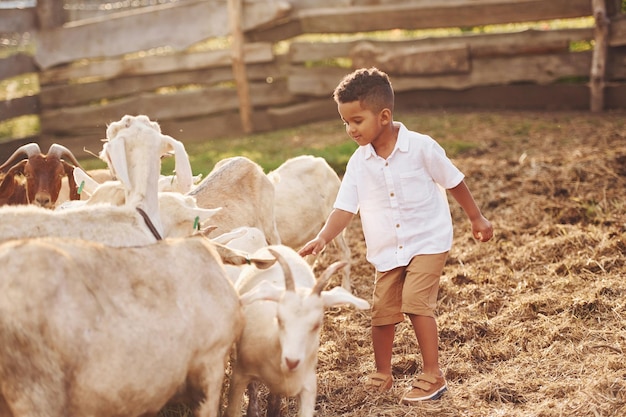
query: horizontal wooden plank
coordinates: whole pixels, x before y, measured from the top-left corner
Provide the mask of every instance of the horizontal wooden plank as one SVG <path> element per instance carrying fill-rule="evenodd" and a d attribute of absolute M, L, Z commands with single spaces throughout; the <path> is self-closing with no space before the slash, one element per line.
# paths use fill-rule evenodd
<path fill-rule="evenodd" d="M 270 108 L 266 111 L 274 129 L 281 129 L 300 125 L 321 120 L 328 120 L 334 118 L 339 118 L 336 107 L 331 98 L 311 100 L 277 108 Z"/>
<path fill-rule="evenodd" d="M 187 2 L 147 7 L 134 11 L 110 15 L 103 18 L 66 25 L 60 28 L 43 31 L 39 37 L 39 44 L 35 57 L 40 66 L 44 68 L 85 58 L 110 57 L 167 46 L 179 51 L 205 39 L 227 36 L 229 34 L 227 9 L 222 3 L 203 1 Z M 284 2 L 248 2 L 244 8 L 242 26 L 246 31 L 279 18 L 289 12 L 289 4 Z"/>
<path fill-rule="evenodd" d="M 0 9 L 0 33 L 14 33 L 35 32 L 37 29 L 37 24 L 36 9 L 32 6 L 31 8 L 9 9 Z"/>
<path fill-rule="evenodd" d="M 610 83 L 623 83 L 626 78 L 626 48 L 621 47 L 619 48 L 610 48 L 610 58 L 607 63 L 606 72 L 606 81 Z"/>
<path fill-rule="evenodd" d="M 560 79 L 571 77 L 588 77 L 591 63 L 591 52 L 586 52 L 577 53 L 542 55 L 536 55 L 502 58 L 482 58 L 472 60 L 472 71 L 467 74 L 461 74 L 426 76 L 392 76 L 392 82 L 396 91 L 440 88 L 456 90 L 488 85 L 506 84 L 527 82 L 545 85 Z M 313 96 L 327 96 L 331 94 L 338 82 L 350 70 L 338 68 L 314 68 L 308 69 L 294 68 L 289 79 L 289 89 L 294 94 L 301 94 Z"/>
<path fill-rule="evenodd" d="M 274 26 L 267 25 L 248 34 L 249 38 L 256 41 L 275 41 L 307 33 L 354 33 L 398 29 L 406 29 L 410 30 L 455 27 L 466 27 L 582 17 L 591 15 L 590 0 L 452 0 L 437 2 L 416 0 L 403 2 L 365 2 L 347 7 L 330 7 L 302 8 L 295 4 L 295 11 L 288 18 L 277 21 Z"/>
<path fill-rule="evenodd" d="M 0 80 L 9 78 L 29 73 L 33 73 L 38 71 L 32 56 L 24 53 L 19 53 L 17 54 L 11 55 L 5 58 L 0 59 Z"/>
<path fill-rule="evenodd" d="M 196 117 L 202 115 L 219 113 L 231 110 L 237 111 L 239 102 L 235 88 L 210 88 L 196 91 L 184 91 L 174 94 L 142 94 L 98 106 L 94 105 L 50 110 L 43 109 L 41 117 L 41 128 L 43 133 L 63 133 L 98 126 L 102 126 L 118 120 L 126 114 L 146 114 L 153 120 Z M 263 106 L 284 104 L 294 100 L 293 96 L 288 92 L 285 81 L 271 84 L 251 83 L 250 88 L 253 106 Z"/>
<path fill-rule="evenodd" d="M 76 106 L 104 100 L 113 100 L 135 95 L 146 92 L 153 92 L 159 88 L 168 87 L 173 88 L 191 84 L 202 85 L 209 85 L 232 80 L 232 71 L 227 67 L 222 68 L 214 68 L 196 71 L 187 71 L 162 74 L 153 74 L 142 76 L 121 77 L 102 81 L 78 83 L 74 84 L 59 84 L 47 86 L 42 86 L 40 94 L 42 107 L 47 110 L 61 107 Z"/>
<path fill-rule="evenodd" d="M 214 86 L 221 83 L 233 83 L 233 75 L 231 67 L 220 67 L 191 71 L 180 71 L 163 74 L 152 74 L 141 76 L 120 77 L 109 80 L 71 84 L 61 84 L 42 86 L 40 96 L 42 108 L 48 110 L 61 107 L 74 106 L 107 100 L 112 100 L 126 97 L 142 93 L 152 92 L 164 88 L 175 89 L 191 85 L 198 86 Z M 252 64 L 247 67 L 247 75 L 249 80 L 263 82 L 267 79 L 276 80 L 287 79 L 287 69 L 275 64 Z"/>
<path fill-rule="evenodd" d="M 316 97 L 331 97 L 332 93 L 337 85 L 345 75 L 352 71 L 351 69 L 334 67 L 323 67 L 311 68 L 293 67 L 288 80 L 289 91 L 297 95 L 302 95 Z"/>
<path fill-rule="evenodd" d="M 165 119 L 160 122 L 162 130 L 168 134 L 185 143 L 197 143 L 212 138 L 239 134 L 243 133 L 240 116 L 237 111 L 231 111 L 216 115 L 211 115 L 207 114 L 192 118 L 176 119 Z"/>
<path fill-rule="evenodd" d="M 40 78 L 40 84 L 47 85 L 85 78 L 98 79 L 110 79 L 118 77 L 168 73 L 175 71 L 189 71 L 207 68 L 228 67 L 232 62 L 232 52 L 227 49 L 187 53 L 183 53 L 132 58 L 128 59 L 114 58 L 87 62 L 82 65 L 71 65 L 53 68 L 42 71 Z M 244 46 L 245 62 L 249 64 L 271 62 L 274 57 L 271 43 L 249 43 Z"/>
<path fill-rule="evenodd" d="M 545 110 L 549 111 L 572 110 L 589 110 L 589 89 L 586 85 L 578 84 L 555 84 L 545 86 L 526 84 L 478 87 L 458 91 L 438 89 L 402 92 L 396 95 L 396 111 L 404 112 L 422 109 L 447 109 L 492 110 Z"/>
<path fill-rule="evenodd" d="M 216 138 L 228 137 L 243 134 L 241 119 L 238 112 L 234 111 L 230 111 L 219 115 L 213 114 L 207 114 L 192 118 L 163 120 L 160 124 L 163 131 L 186 144 L 189 143 L 197 143 Z M 254 132 L 268 131 L 274 129 L 269 123 L 268 115 L 263 111 L 253 111 L 251 119 Z"/>
<path fill-rule="evenodd" d="M 609 46 L 613 47 L 626 45 L 626 14 L 623 14 L 617 19 L 612 20 L 609 29 L 610 33 Z"/>
<path fill-rule="evenodd" d="M 26 96 L 0 102 L 0 121 L 6 120 L 21 116 L 30 115 L 35 115 L 39 113 L 40 109 L 38 96 Z"/>
<path fill-rule="evenodd" d="M 444 108 L 457 109 L 466 108 L 472 110 L 482 109 L 503 110 L 542 110 L 551 111 L 574 110 L 589 111 L 590 91 L 588 86 L 584 84 L 569 84 L 561 83 L 543 86 L 528 84 L 489 86 L 456 91 L 439 89 L 435 90 L 407 91 L 396 95 L 396 110 L 403 112 L 421 108 Z M 606 86 L 605 91 L 605 110 L 626 109 L 626 85 L 622 84 L 618 86 Z"/>
<path fill-rule="evenodd" d="M 626 84 L 622 84 L 618 85 L 610 85 L 605 88 L 605 103 L 604 108 L 607 110 L 622 110 L 626 109 Z"/>
<path fill-rule="evenodd" d="M 492 1 L 465 1 L 425 2 L 417 5 L 411 4 L 399 4 L 375 6 L 358 6 L 342 8 L 310 9 L 299 12 L 298 16 L 304 33 L 346 33 L 398 29 L 422 29 L 448 27 L 468 27 L 475 26 L 589 16 L 591 12 L 589 0 L 504 0 Z"/>
<path fill-rule="evenodd" d="M 464 44 L 450 44 L 440 47 L 407 46 L 403 48 L 390 49 L 377 47 L 369 42 L 357 43 L 350 53 L 353 67 L 363 67 L 374 66 L 390 74 L 417 75 L 451 74 L 456 73 L 468 73 L 470 69 L 470 54 L 469 47 Z"/>
<path fill-rule="evenodd" d="M 553 30 L 549 31 L 529 30 L 509 33 L 487 34 L 470 34 L 461 36 L 435 37 L 397 41 L 384 41 L 367 39 L 367 42 L 382 49 L 398 49 L 410 46 L 414 47 L 433 48 L 439 47 L 444 48 L 451 44 L 455 45 L 460 43 L 467 44 L 470 48 L 473 57 L 495 56 L 510 56 L 524 54 L 567 52 L 571 42 L 584 41 L 590 41 L 594 39 L 593 28 L 587 28 L 577 29 Z M 352 49 L 363 40 L 340 42 L 294 42 L 290 44 L 289 57 L 293 63 L 321 61 L 339 57 L 348 57 Z"/>
<path fill-rule="evenodd" d="M 524 54 L 536 54 L 565 53 L 569 51 L 572 43 L 581 42 L 588 42 L 594 39 L 594 35 L 593 28 L 582 28 L 580 29 L 570 29 L 542 31 L 543 30 L 529 30 L 513 33 L 503 33 L 491 35 L 483 35 L 471 36 L 467 39 L 470 46 L 472 57 L 483 57 L 514 56 Z"/>
<path fill-rule="evenodd" d="M 549 55 L 534 55 L 504 58 L 484 58 L 472 60 L 472 71 L 466 75 L 460 75 L 421 77 L 421 79 L 406 77 L 395 77 L 394 88 L 398 89 L 433 88 L 465 89 L 477 86 L 519 83 L 525 82 L 545 85 L 561 79 L 575 77 L 584 77 L 588 76 L 591 63 L 591 52 L 586 52 Z"/>

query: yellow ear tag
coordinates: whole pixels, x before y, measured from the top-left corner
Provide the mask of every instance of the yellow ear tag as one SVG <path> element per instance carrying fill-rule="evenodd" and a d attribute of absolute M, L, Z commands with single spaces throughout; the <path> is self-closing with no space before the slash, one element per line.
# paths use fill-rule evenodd
<path fill-rule="evenodd" d="M 80 185 L 77 191 L 78 194 L 80 195 L 82 193 L 85 183 L 85 181 L 83 180 Z"/>
<path fill-rule="evenodd" d="M 193 227 L 194 230 L 199 230 L 199 216 L 196 216 L 195 219 Z"/>

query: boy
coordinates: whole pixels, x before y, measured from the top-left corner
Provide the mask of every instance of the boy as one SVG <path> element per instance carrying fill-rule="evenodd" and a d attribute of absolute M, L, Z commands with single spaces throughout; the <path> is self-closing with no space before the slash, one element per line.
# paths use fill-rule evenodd
<path fill-rule="evenodd" d="M 394 93 L 387 74 L 375 68 L 357 70 L 345 77 L 335 89 L 333 96 L 348 134 L 359 146 L 350 159 L 333 210 L 318 235 L 299 251 L 300 255 L 317 254 L 346 227 L 356 213 L 360 212 L 368 259 L 376 268 L 372 308 L 372 338 L 376 371 L 367 377 L 366 385 L 369 390 L 383 392 L 391 389 L 393 382 L 391 362 L 395 325 L 403 321 L 405 314 L 410 318 L 419 346 L 423 362 L 422 371 L 402 399 L 405 405 L 439 398 L 448 388 L 439 364 L 438 351 L 438 332 L 434 313 L 441 274 L 452 243 L 452 222 L 445 189 L 455 198 L 470 220 L 474 237 L 484 243 L 493 236 L 492 225 L 482 214 L 464 181 L 464 176 L 445 155 L 445 151 L 429 136 L 410 131 L 401 123 L 393 121 Z"/>

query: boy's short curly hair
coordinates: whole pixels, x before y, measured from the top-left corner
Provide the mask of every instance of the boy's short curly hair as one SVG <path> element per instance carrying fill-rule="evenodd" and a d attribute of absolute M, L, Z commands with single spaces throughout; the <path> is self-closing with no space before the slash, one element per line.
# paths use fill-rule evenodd
<path fill-rule="evenodd" d="M 394 94 L 392 86 L 388 76 L 386 73 L 374 67 L 369 68 L 361 68 L 345 76 L 335 89 L 333 94 L 333 98 L 337 104 L 359 101 L 363 107 L 374 112 L 378 112 L 386 108 L 390 109 L 393 113 L 394 99 Z"/>

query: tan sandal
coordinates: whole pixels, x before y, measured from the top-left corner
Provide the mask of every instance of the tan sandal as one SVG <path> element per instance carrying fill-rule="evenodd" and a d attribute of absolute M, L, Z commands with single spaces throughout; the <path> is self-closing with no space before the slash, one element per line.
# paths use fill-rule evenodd
<path fill-rule="evenodd" d="M 367 390 L 367 391 L 380 393 L 385 392 L 391 389 L 393 384 L 393 379 L 392 375 L 385 374 L 377 372 L 367 376 L 367 379 L 364 384 Z"/>
<path fill-rule="evenodd" d="M 414 380 L 412 384 L 412 389 L 407 392 L 402 399 L 402 403 L 408 405 L 417 403 L 421 401 L 439 399 L 447 390 L 447 384 L 445 378 L 442 376 L 436 376 L 425 374 L 419 374 Z"/>

